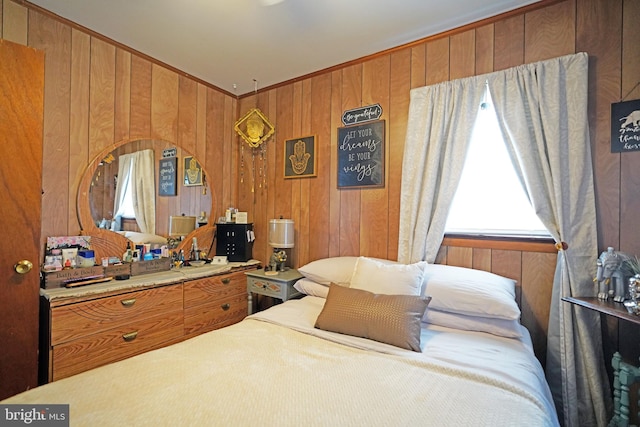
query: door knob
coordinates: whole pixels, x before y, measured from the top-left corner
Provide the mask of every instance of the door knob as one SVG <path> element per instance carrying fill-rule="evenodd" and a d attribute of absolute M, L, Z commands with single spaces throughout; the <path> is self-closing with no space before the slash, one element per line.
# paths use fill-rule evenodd
<path fill-rule="evenodd" d="M 33 266 L 32 262 L 31 262 L 27 260 L 19 260 L 14 266 L 14 270 L 19 274 L 25 274 L 29 272 L 32 268 Z"/>

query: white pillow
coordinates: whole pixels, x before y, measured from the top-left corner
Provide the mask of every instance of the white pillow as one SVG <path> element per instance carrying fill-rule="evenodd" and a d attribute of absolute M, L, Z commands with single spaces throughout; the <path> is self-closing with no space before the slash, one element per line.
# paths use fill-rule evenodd
<path fill-rule="evenodd" d="M 432 297 L 429 308 L 454 313 L 484 317 L 491 317 L 503 319 L 516 320 L 520 318 L 520 310 L 515 301 L 515 281 L 489 272 L 467 268 L 434 264 L 427 264 L 424 269 L 425 288 L 424 293 Z"/>
<path fill-rule="evenodd" d="M 320 259 L 309 263 L 296 269 L 305 277 L 317 283 L 328 286 L 333 283 L 343 286 L 348 286 L 352 276 L 357 259 L 357 257 L 347 256 L 343 257 L 336 257 Z"/>
<path fill-rule="evenodd" d="M 317 283 L 328 286 L 332 283 L 348 287 L 352 277 L 358 257 L 352 256 L 344 256 L 340 257 L 330 257 L 313 261 L 297 269 L 305 277 Z M 381 262 L 395 265 L 395 261 L 372 258 Z"/>
<path fill-rule="evenodd" d="M 297 290 L 302 293 L 306 295 L 314 296 L 324 298 L 326 299 L 329 291 L 329 286 L 320 284 L 311 280 L 306 278 L 302 278 L 295 282 L 293 286 Z"/>
<path fill-rule="evenodd" d="M 441 311 L 429 308 L 425 313 L 423 317 L 423 322 L 441 326 L 463 330 L 485 332 L 495 335 L 510 338 L 522 338 L 522 326 L 518 320 L 513 320 L 485 317 L 471 316 Z"/>
<path fill-rule="evenodd" d="M 424 269 L 426 262 L 420 262 L 413 264 L 386 263 L 373 259 L 359 256 L 350 283 L 350 288 L 365 290 L 376 294 L 399 295 L 420 295 L 423 281 Z"/>

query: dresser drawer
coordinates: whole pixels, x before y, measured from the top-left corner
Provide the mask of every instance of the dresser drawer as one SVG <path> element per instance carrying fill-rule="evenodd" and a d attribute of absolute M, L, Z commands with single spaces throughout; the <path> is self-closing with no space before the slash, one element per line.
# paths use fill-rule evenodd
<path fill-rule="evenodd" d="M 93 336 L 98 333 L 120 327 L 141 319 L 182 309 L 183 294 L 182 285 L 172 285 L 134 292 L 56 307 L 51 309 L 51 347 L 62 343 L 82 337 Z"/>
<path fill-rule="evenodd" d="M 233 296 L 209 303 L 186 309 L 184 315 L 184 329 L 185 335 L 189 337 L 195 335 L 215 329 L 221 328 L 238 322 L 245 318 L 247 314 L 247 300 L 246 293 Z"/>
<path fill-rule="evenodd" d="M 53 347 L 53 380 L 57 380 L 103 365 L 130 357 L 134 355 L 162 347 L 170 343 L 180 341 L 184 333 L 183 312 L 179 310 L 173 312 L 141 320 L 68 342 Z"/>
<path fill-rule="evenodd" d="M 243 294 L 246 300 L 246 282 L 244 272 L 233 273 L 185 282 L 184 284 L 184 308 L 186 309 L 200 305 Z"/>

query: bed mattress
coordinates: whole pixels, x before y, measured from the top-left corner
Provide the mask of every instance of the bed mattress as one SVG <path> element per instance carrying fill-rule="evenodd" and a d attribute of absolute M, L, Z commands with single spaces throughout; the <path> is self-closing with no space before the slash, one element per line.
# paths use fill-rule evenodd
<path fill-rule="evenodd" d="M 40 404 L 69 404 L 71 425 L 83 426 L 114 425 L 235 425 L 319 426 L 372 425 L 503 426 L 512 425 L 557 426 L 558 421 L 541 367 L 533 354 L 529 340 L 504 338 L 485 333 L 468 332 L 425 324 L 422 333 L 422 352 L 415 352 L 368 340 L 319 330 L 312 327 L 326 300 L 310 296 L 290 301 L 249 317 L 238 324 L 202 335 L 178 344 L 144 354 L 36 388 L 8 399 L 1 403 Z"/>

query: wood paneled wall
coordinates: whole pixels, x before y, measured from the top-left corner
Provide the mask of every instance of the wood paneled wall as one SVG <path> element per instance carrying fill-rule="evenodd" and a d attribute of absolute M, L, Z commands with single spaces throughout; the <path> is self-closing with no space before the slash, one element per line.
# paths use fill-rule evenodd
<path fill-rule="evenodd" d="M 239 105 L 240 114 L 254 107 L 260 108 L 275 124 L 276 134 L 267 144 L 268 172 L 267 187 L 252 191 L 248 181 L 240 186 L 239 207 L 250 211 L 260 236 L 270 218 L 282 216 L 292 218 L 296 225 L 296 246 L 293 250 L 294 265 L 300 265 L 320 257 L 343 255 L 366 255 L 393 259 L 397 255 L 400 185 L 410 89 L 453 79 L 486 73 L 585 50 L 590 56 L 590 127 L 596 186 L 600 248 L 612 247 L 640 255 L 640 231 L 634 214 L 640 210 L 640 152 L 617 154 L 610 153 L 610 103 L 640 97 L 640 36 L 632 27 L 640 18 L 638 1 L 632 0 L 567 0 L 548 1 L 511 13 L 388 51 L 241 98 Z M 380 189 L 336 189 L 337 131 L 343 111 L 379 102 L 383 109 L 382 119 L 386 121 L 386 152 L 385 187 Z M 285 140 L 306 135 L 316 135 L 318 147 L 318 177 L 283 180 L 283 145 Z M 270 251 L 263 239 L 256 243 L 256 256 L 265 258 Z"/>
<path fill-rule="evenodd" d="M 206 212 L 215 218 L 227 206 L 236 204 L 238 173 L 236 149 L 237 141 L 233 130 L 238 102 L 236 98 L 202 82 L 197 81 L 97 35 L 84 32 L 71 23 L 64 22 L 27 5 L 9 0 L 0 0 L 0 37 L 45 51 L 45 102 L 44 125 L 42 233 L 43 246 L 47 236 L 79 234 L 80 230 L 76 208 L 78 184 L 86 168 L 102 150 L 117 142 L 126 140 L 149 139 L 168 141 L 195 155 L 207 172 L 215 212 Z M 167 231 L 169 214 L 200 214 L 200 205 L 180 198 L 162 197 L 157 202 L 159 232 Z M 194 192 L 179 185 L 178 192 Z"/>
<path fill-rule="evenodd" d="M 0 36 L 46 51 L 43 195 L 42 236 L 78 233 L 75 200 L 78 183 L 88 162 L 107 145 L 124 139 L 149 138 L 173 141 L 202 160 L 210 178 L 215 206 L 212 218 L 219 216 L 228 205 L 247 211 L 256 231 L 254 257 L 266 261 L 271 250 L 266 243 L 267 220 L 281 216 L 295 220 L 296 242 L 289 262 L 295 266 L 326 256 L 363 255 L 394 259 L 397 255 L 401 172 L 410 88 L 499 70 L 584 50 L 590 55 L 589 114 L 598 214 L 598 238 L 600 249 L 609 246 L 640 255 L 640 229 L 635 218 L 640 209 L 640 152 L 619 154 L 610 153 L 610 103 L 640 97 L 640 34 L 636 28 L 640 18 L 640 3 L 636 0 L 548 0 L 504 15 L 278 85 L 238 99 L 118 45 L 53 18 L 20 1 L 0 0 Z M 343 111 L 379 102 L 386 122 L 385 188 L 337 190 L 337 131 Z M 545 332 L 549 279 L 554 256 L 530 251 L 505 251 L 479 247 L 447 248 L 442 262 L 480 266 L 519 280 L 523 316 L 541 324 Z M 314 134 L 317 139 L 318 174 L 315 178 L 283 179 L 284 140 Z M 259 107 L 276 126 L 276 134 L 268 141 L 263 155 L 241 147 L 233 131 L 234 121 L 252 107 Z"/>
<path fill-rule="evenodd" d="M 636 0 L 567 0 L 549 1 L 350 63 L 285 84 L 263 90 L 240 99 L 239 109 L 242 114 L 252 107 L 259 107 L 275 124 L 276 134 L 268 143 L 268 186 L 251 192 L 249 183 L 240 186 L 239 206 L 250 211 L 260 238 L 269 219 L 283 216 L 295 220 L 296 246 L 292 251 L 292 264 L 298 266 L 325 256 L 362 255 L 394 259 L 397 255 L 400 187 L 410 88 L 496 71 L 519 65 L 583 51 L 590 55 L 589 112 L 598 215 L 598 241 L 601 249 L 610 246 L 640 256 L 640 229 L 635 218 L 640 209 L 640 152 L 613 154 L 610 149 L 610 103 L 640 97 L 640 37 L 633 27 L 640 19 L 640 3 Z M 440 262 L 476 266 L 519 280 L 519 300 L 523 308 L 523 321 L 531 330 L 539 358 L 544 352 L 555 254 L 532 251 L 498 251 L 485 247 L 444 247 L 448 254 Z M 337 190 L 337 131 L 343 111 L 376 103 L 381 104 L 386 125 L 386 148 L 385 188 Z M 312 134 L 317 136 L 318 177 L 283 180 L 284 140 Z M 257 240 L 253 254 L 265 260 L 271 250 L 262 238 Z"/>

